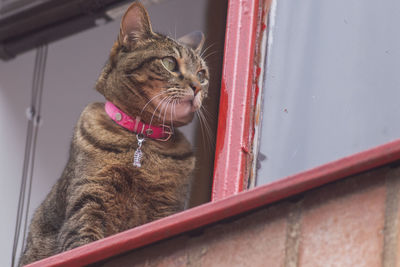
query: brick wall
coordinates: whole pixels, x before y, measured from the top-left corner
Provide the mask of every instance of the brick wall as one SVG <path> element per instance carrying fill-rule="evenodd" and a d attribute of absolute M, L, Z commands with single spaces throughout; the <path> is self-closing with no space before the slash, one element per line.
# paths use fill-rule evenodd
<path fill-rule="evenodd" d="M 303 194 L 201 229 L 104 261 L 102 266 L 110 267 L 115 266 L 282 266 L 358 266 L 382 266 L 391 267 L 400 266 L 398 257 L 399 251 L 399 214 L 400 168 L 388 166 L 345 179 L 307 192 Z"/>

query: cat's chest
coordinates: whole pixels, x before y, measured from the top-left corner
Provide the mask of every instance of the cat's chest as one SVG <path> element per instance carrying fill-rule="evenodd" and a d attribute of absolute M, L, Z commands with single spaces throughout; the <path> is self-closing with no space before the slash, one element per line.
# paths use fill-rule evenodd
<path fill-rule="evenodd" d="M 174 172 L 185 175 L 189 172 L 194 168 L 194 158 L 191 151 L 187 150 L 180 153 L 172 153 L 165 149 L 156 148 L 144 144 L 141 148 L 137 147 L 131 149 L 125 158 L 126 164 L 129 164 L 134 170 L 153 173 Z"/>
<path fill-rule="evenodd" d="M 150 175 L 154 174 L 159 175 L 165 173 L 175 173 L 175 175 L 187 175 L 194 169 L 194 157 L 192 152 L 189 147 L 181 150 L 183 151 L 177 151 L 171 152 L 170 150 L 152 146 L 153 145 L 144 143 L 140 148 L 136 145 L 134 145 L 129 148 L 123 153 L 115 154 L 107 159 L 108 160 L 102 162 L 110 167 L 119 166 L 130 170 L 131 175 L 141 174 L 146 175 Z"/>

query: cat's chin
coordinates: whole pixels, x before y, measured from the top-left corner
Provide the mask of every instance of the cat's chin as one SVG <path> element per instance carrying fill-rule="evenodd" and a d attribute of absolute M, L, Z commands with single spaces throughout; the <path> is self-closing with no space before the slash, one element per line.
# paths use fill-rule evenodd
<path fill-rule="evenodd" d="M 182 126 L 191 122 L 194 116 L 194 111 L 195 113 L 196 109 L 193 104 L 193 100 L 187 100 L 181 102 L 174 107 L 173 114 L 173 121 L 174 126 Z"/>

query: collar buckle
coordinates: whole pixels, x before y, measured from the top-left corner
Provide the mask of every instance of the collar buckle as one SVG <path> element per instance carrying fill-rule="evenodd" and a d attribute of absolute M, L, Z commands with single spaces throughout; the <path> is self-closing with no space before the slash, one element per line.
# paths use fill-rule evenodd
<path fill-rule="evenodd" d="M 162 125 L 164 124 L 160 125 L 163 129 L 163 133 L 167 134 L 167 136 L 163 138 L 161 138 L 155 139 L 159 141 L 165 142 L 169 140 L 173 134 L 173 131 L 171 127 L 166 125 Z"/>

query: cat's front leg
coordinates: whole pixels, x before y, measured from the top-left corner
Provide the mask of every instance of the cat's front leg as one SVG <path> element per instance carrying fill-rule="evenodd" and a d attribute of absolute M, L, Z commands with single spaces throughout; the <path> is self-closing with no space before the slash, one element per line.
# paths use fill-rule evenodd
<path fill-rule="evenodd" d="M 66 219 L 59 233 L 57 241 L 59 252 L 65 251 L 104 238 L 106 234 L 106 216 L 107 212 L 104 203 L 105 200 L 98 195 L 102 193 L 100 192 L 92 193 L 94 192 L 83 192 L 76 197 L 71 197 L 71 203 L 67 207 Z"/>

